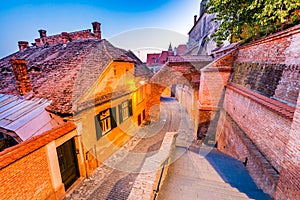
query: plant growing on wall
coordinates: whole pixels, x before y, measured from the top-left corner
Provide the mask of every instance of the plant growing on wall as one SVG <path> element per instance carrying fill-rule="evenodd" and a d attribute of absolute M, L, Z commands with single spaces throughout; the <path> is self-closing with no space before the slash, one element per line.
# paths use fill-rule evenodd
<path fill-rule="evenodd" d="M 296 24 L 299 24 L 300 20 L 300 0 L 210 0 L 204 5 L 208 8 L 205 12 L 210 13 L 217 13 L 217 14 L 213 21 L 221 21 L 220 25 L 216 32 L 211 36 L 218 45 L 222 44 L 226 40 L 233 42 L 243 40 L 245 41 L 273 33 Z"/>

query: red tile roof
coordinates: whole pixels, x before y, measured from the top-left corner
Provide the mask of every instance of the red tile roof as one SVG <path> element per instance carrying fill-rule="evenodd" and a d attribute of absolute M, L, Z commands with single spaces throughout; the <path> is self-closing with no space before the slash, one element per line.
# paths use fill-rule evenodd
<path fill-rule="evenodd" d="M 156 64 L 157 60 L 160 55 L 160 53 L 150 53 L 152 54 L 147 54 L 147 59 L 146 64 L 149 66 L 155 64 Z"/>
<path fill-rule="evenodd" d="M 168 58 L 168 51 L 162 51 L 159 57 L 158 58 L 157 64 L 158 63 L 159 64 L 163 64 L 167 62 Z"/>
<path fill-rule="evenodd" d="M 91 39 L 68 42 L 67 44 L 59 43 L 47 46 L 31 47 L 19 51 L 0 60 L 0 93 L 11 94 L 17 95 L 15 80 L 9 60 L 14 57 L 21 59 L 26 59 L 28 62 L 27 70 L 29 70 L 30 79 L 33 90 L 33 97 L 46 98 L 44 99 L 53 100 L 48 110 L 54 113 L 62 115 L 72 115 L 72 98 L 77 98 L 83 94 L 95 81 L 106 66 L 112 61 L 120 61 L 135 62 L 135 71 L 136 75 L 142 75 L 151 76 L 151 71 L 140 63 L 142 63 L 133 53 L 115 47 L 106 40 Z M 81 86 L 73 90 L 76 84 Z"/>
<path fill-rule="evenodd" d="M 184 44 L 180 45 L 176 48 L 176 55 L 183 55 L 187 49 L 187 46 Z"/>

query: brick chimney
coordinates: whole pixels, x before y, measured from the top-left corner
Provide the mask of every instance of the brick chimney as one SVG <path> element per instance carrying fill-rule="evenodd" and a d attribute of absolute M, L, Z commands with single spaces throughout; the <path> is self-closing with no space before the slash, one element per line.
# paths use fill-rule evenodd
<path fill-rule="evenodd" d="M 39 30 L 38 31 L 40 35 L 40 38 L 42 38 L 46 37 L 46 30 L 41 30 L 43 29 Z"/>
<path fill-rule="evenodd" d="M 18 44 L 19 50 L 23 50 L 27 48 L 28 48 L 29 44 L 27 41 L 18 41 Z"/>
<path fill-rule="evenodd" d="M 14 58 L 10 60 L 11 65 L 12 65 L 13 72 L 16 80 L 17 90 L 20 96 L 24 96 L 26 98 L 30 97 L 32 94 L 32 88 L 30 82 L 30 81 L 27 70 L 27 61 L 23 59 L 16 59 Z"/>
<path fill-rule="evenodd" d="M 101 24 L 98 22 L 92 22 L 93 30 L 93 32 L 96 38 L 101 39 L 101 32 L 100 28 Z"/>
<path fill-rule="evenodd" d="M 67 32 L 63 32 L 61 34 L 62 36 L 62 40 L 65 45 L 68 41 L 69 43 L 69 34 Z"/>
<path fill-rule="evenodd" d="M 197 15 L 194 15 L 194 26 L 197 22 Z"/>

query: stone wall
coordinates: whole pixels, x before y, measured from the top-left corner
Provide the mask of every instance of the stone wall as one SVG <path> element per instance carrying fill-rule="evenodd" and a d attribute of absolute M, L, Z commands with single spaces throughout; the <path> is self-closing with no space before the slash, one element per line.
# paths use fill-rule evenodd
<path fill-rule="evenodd" d="M 300 89 L 300 60 L 299 56 L 300 34 L 300 24 L 289 29 L 239 47 L 238 55 L 235 61 L 234 68 L 235 70 L 233 76 L 232 82 L 242 85 L 252 90 L 255 90 L 265 95 L 291 104 L 295 107 Z"/>
<path fill-rule="evenodd" d="M 243 86 L 247 88 L 258 92 L 268 97 L 276 98 L 279 100 L 295 105 L 296 103 L 300 87 L 300 66 L 280 64 L 256 63 L 248 63 L 250 62 L 243 63 L 235 62 L 234 67 L 234 71 L 231 82 Z"/>
<path fill-rule="evenodd" d="M 158 153 L 150 157 L 146 158 L 141 170 L 142 172 L 137 177 L 135 181 L 132 189 L 129 195 L 128 200 L 139 200 L 154 199 L 162 185 L 167 174 L 169 165 L 171 164 L 171 155 L 174 149 L 175 145 L 175 139 L 178 133 L 174 132 L 167 132 L 162 143 L 161 147 L 158 152 Z"/>

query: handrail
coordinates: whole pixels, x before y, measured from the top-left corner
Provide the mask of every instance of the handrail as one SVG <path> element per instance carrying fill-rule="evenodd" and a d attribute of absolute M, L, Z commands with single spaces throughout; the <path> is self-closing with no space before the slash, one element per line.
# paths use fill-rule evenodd
<path fill-rule="evenodd" d="M 158 192 L 159 192 L 160 186 L 162 179 L 165 167 L 168 162 L 168 161 L 170 157 L 166 158 L 166 159 L 162 164 L 162 168 L 158 182 L 156 189 L 152 192 L 154 192 L 154 195 L 153 200 L 156 200 Z"/>

